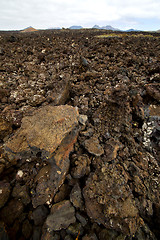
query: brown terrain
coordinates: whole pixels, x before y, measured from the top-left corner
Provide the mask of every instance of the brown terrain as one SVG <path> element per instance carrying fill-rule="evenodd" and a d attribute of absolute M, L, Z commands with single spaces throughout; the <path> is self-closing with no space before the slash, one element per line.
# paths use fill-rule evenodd
<path fill-rule="evenodd" d="M 22 33 L 18 32 L 0 32 L 0 239 L 7 240 L 99 240 L 160 240 L 160 110 L 160 35 L 156 33 L 115 33 L 104 30 L 73 30 L 64 29 Z"/>
<path fill-rule="evenodd" d="M 39 30 L 36 30 L 36 29 L 32 27 L 29 27 L 25 29 L 20 32 L 34 32 Z"/>

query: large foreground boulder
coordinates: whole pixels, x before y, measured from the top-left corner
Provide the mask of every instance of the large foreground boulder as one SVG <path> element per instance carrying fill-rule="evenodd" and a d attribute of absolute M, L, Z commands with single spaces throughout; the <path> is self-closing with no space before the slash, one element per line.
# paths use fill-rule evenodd
<path fill-rule="evenodd" d="M 31 192 L 32 196 L 32 203 L 35 208 L 38 206 L 46 203 L 49 204 L 52 202 L 52 199 L 58 189 L 62 184 L 69 169 L 70 162 L 69 159 L 69 155 L 73 148 L 75 141 L 76 143 L 78 132 L 78 109 L 67 105 L 63 106 L 47 106 L 43 107 L 38 110 L 34 111 L 31 115 L 23 118 L 21 127 L 8 141 L 5 145 L 4 149 L 5 153 L 8 157 L 9 164 L 12 165 L 16 164 L 18 162 L 22 163 L 35 161 L 35 165 L 40 167 L 36 171 L 37 174 L 35 174 Z M 23 174 L 23 168 L 17 172 L 17 179 L 25 177 L 25 174 Z M 30 181 L 32 177 L 30 175 L 28 181 Z"/>

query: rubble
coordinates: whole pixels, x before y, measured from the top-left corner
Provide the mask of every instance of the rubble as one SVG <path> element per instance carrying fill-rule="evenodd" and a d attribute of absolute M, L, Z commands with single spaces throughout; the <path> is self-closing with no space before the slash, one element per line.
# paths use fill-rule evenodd
<path fill-rule="evenodd" d="M 160 219 L 160 110 L 159 98 L 160 94 L 159 33 L 153 33 L 112 33 L 105 30 L 85 29 L 77 30 L 64 29 L 56 30 L 37 31 L 32 33 L 10 32 L 0 32 L 0 149 L 0 224 L 1 230 L 0 237 L 13 240 L 30 239 L 45 240 L 50 239 L 63 240 L 121 240 L 158 240 L 160 235 L 159 225 Z"/>

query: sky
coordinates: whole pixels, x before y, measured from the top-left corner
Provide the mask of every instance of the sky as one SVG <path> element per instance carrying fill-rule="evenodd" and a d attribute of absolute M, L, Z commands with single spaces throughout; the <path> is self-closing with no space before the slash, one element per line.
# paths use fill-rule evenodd
<path fill-rule="evenodd" d="M 37 29 L 46 29 L 56 27 L 63 27 L 67 28 L 73 25 L 79 25 L 85 27 L 93 27 L 95 24 L 101 26 L 111 25 L 112 26 L 119 29 L 126 30 L 132 28 L 140 30 L 150 31 L 154 31 L 160 29 L 160 0 L 0 0 L 0 30 L 20 30 L 25 28 L 31 26 Z"/>

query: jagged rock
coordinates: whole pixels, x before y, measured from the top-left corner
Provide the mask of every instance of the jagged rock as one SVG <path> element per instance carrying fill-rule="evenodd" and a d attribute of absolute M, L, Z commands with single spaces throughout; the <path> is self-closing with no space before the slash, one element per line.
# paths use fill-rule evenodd
<path fill-rule="evenodd" d="M 7 123 L 12 127 L 11 132 L 7 130 L 1 140 L 0 147 L 0 163 L 1 181 L 6 181 L 12 187 L 11 198 L 25 205 L 22 213 L 11 223 L 7 221 L 8 215 L 14 208 L 19 211 L 17 202 L 7 209 L 3 219 L 3 211 L 9 204 L 12 199 L 8 199 L 0 212 L 0 217 L 7 227 L 3 230 L 8 231 L 9 238 L 15 240 L 25 238 L 22 232 L 26 219 L 33 222 L 33 232 L 29 238 L 33 240 L 40 240 L 43 230 L 42 225 L 36 227 L 34 221 L 31 217 L 35 207 L 44 206 L 50 209 L 55 202 L 70 198 L 70 191 L 78 181 L 84 192 L 86 207 L 80 214 L 85 218 L 86 222 L 76 215 L 77 222 L 84 222 L 84 235 L 72 237 L 63 229 L 55 232 L 51 231 L 41 237 L 45 240 L 76 239 L 91 238 L 94 233 L 99 240 L 110 239 L 119 240 L 133 238 L 137 240 L 148 239 L 154 239 L 154 234 L 159 240 L 160 232 L 160 172 L 159 161 L 160 157 L 159 94 L 160 69 L 159 58 L 159 36 L 155 33 L 146 34 L 135 32 L 134 34 L 112 33 L 104 34 L 103 30 L 93 30 L 89 29 L 75 30 L 62 29 L 57 31 L 40 31 L 23 35 L 19 32 L 0 32 L 0 39 L 0 86 L 0 114 Z M 22 133 L 22 129 L 17 130 L 21 125 L 22 116 L 26 117 L 26 121 L 29 127 L 30 118 L 37 114 L 36 108 L 40 110 L 47 105 L 59 105 L 65 103 L 79 108 L 80 114 L 84 114 L 89 118 L 86 123 L 84 117 L 80 124 L 78 116 L 76 126 L 80 126 L 78 140 L 73 148 L 73 143 L 76 139 L 77 133 L 71 127 L 61 139 L 53 151 L 44 137 L 42 127 L 47 138 L 52 139 L 53 134 L 48 134 L 47 130 L 52 128 L 50 121 L 44 129 L 45 122 L 42 114 L 31 123 L 39 126 L 39 138 L 35 137 L 39 144 L 32 146 L 32 139 L 27 139 L 26 150 L 14 152 L 8 151 L 6 147 L 10 142 L 9 137 L 15 138 L 18 131 Z M 99 145 L 103 148 L 104 152 L 101 156 L 96 156 L 83 147 L 85 140 L 93 137 L 96 136 Z M 16 187 L 26 187 L 32 203 L 27 204 Z M 31 133 L 35 134 L 32 129 L 27 128 L 27 137 L 32 138 Z M 86 58 L 88 64 L 82 63 L 79 53 Z M 91 221 L 87 221 L 86 212 L 92 217 Z M 129 208 L 133 216 L 126 215 Z M 60 132 L 64 131 L 66 120 Z M 64 183 L 69 186 L 69 190 L 65 187 Z M 62 124 L 61 120 L 56 126 Z M 48 143 L 54 145 L 52 141 Z M 101 219 L 102 224 L 98 224 Z M 23 141 L 25 143 L 25 134 Z M 73 153 L 69 154 L 73 149 Z"/>
<path fill-rule="evenodd" d="M 84 175 L 89 173 L 90 169 L 90 165 L 91 161 L 89 157 L 88 156 L 84 154 L 79 156 L 79 153 L 78 155 L 72 156 L 72 158 L 74 162 L 74 166 L 72 168 L 71 172 L 73 177 L 76 178 L 80 178 L 84 176 Z"/>
<path fill-rule="evenodd" d="M 68 234 L 73 236 L 76 237 L 83 234 L 83 229 L 81 223 L 77 223 L 77 222 L 73 224 L 72 224 L 68 227 L 66 231 Z"/>
<path fill-rule="evenodd" d="M 28 220 L 25 220 L 23 223 L 22 227 L 22 231 L 23 235 L 26 239 L 29 239 L 31 237 L 32 231 L 32 226 Z"/>
<path fill-rule="evenodd" d="M 26 154 L 31 157 L 36 155 L 36 154 L 40 153 L 41 157 L 46 160 L 47 164 L 45 167 L 40 170 L 35 179 L 36 187 L 36 194 L 32 198 L 32 203 L 35 208 L 39 205 L 46 203 L 50 204 L 54 195 L 63 182 L 66 174 L 69 168 L 69 161 L 68 157 L 73 148 L 73 146 L 77 139 L 78 132 L 76 128 L 78 125 L 78 109 L 67 105 L 65 106 L 48 106 L 44 107 L 39 110 L 35 111 L 32 115 L 23 118 L 21 127 L 15 134 L 8 142 L 5 147 L 6 153 L 11 160 L 14 159 L 18 156 L 22 158 L 26 158 Z"/>
<path fill-rule="evenodd" d="M 125 240 L 126 236 L 118 233 L 118 232 L 115 231 L 110 229 L 103 229 L 99 234 L 99 238 L 100 240 L 107 239 L 123 240 Z"/>
<path fill-rule="evenodd" d="M 0 222 L 0 239 L 7 240 L 9 240 L 9 238 L 5 228 L 5 224 L 2 222 Z"/>
<path fill-rule="evenodd" d="M 116 231 L 120 231 L 127 235 L 128 234 L 134 234 L 140 226 L 140 219 L 137 208 L 135 204 L 133 196 L 131 190 L 127 184 L 128 178 L 127 174 L 123 170 L 120 165 L 110 168 L 106 162 L 104 167 L 99 171 L 98 169 L 95 173 L 91 173 L 86 183 L 86 187 L 84 188 L 83 193 L 85 200 L 85 204 L 88 216 L 95 221 L 100 224 L 102 224 L 106 227 L 111 229 L 115 229 Z"/>
<path fill-rule="evenodd" d="M 18 182 L 14 188 L 13 187 L 12 195 L 14 198 L 21 199 L 21 200 L 24 205 L 28 205 L 29 204 L 31 200 L 27 190 L 27 187 L 25 185 L 21 186 Z"/>
<path fill-rule="evenodd" d="M 84 145 L 88 152 L 96 156 L 100 156 L 105 153 L 104 152 L 104 151 L 102 147 L 99 143 L 99 141 L 96 137 L 92 137 L 92 138 L 85 140 Z"/>
<path fill-rule="evenodd" d="M 73 187 L 73 188 L 70 194 L 70 200 L 75 208 L 77 208 L 81 210 L 82 210 L 84 209 L 82 197 L 81 189 L 78 183 Z"/>
<path fill-rule="evenodd" d="M 13 199 L 11 200 L 10 201 L 0 212 L 0 219 L 5 222 L 5 223 L 9 225 L 13 224 L 16 219 L 20 216 L 24 209 L 22 202 L 18 200 Z"/>
<path fill-rule="evenodd" d="M 47 218 L 45 223 L 46 227 L 50 229 L 50 231 L 56 231 L 62 229 L 66 229 L 70 224 L 75 222 L 76 220 L 75 215 L 75 211 L 73 207 L 70 202 L 71 201 L 65 200 L 67 201 L 63 201 L 52 206 L 50 215 Z"/>
<path fill-rule="evenodd" d="M 69 154 L 73 149 L 74 144 L 77 140 L 78 130 L 70 132 L 65 138 L 64 138 L 59 147 L 52 157 L 48 160 L 50 161 L 49 168 L 48 172 L 43 175 L 42 177 L 37 180 L 36 193 L 34 197 L 33 195 L 32 202 L 33 206 L 36 207 L 45 203 L 47 203 L 49 206 L 52 201 L 53 196 L 54 196 L 58 189 L 63 183 L 65 179 L 66 173 L 68 172 L 70 163 L 69 158 Z"/>
<path fill-rule="evenodd" d="M 81 214 L 82 213 L 76 212 L 76 217 L 80 223 L 81 223 L 83 227 L 87 224 L 88 220 L 88 219 Z"/>
<path fill-rule="evenodd" d="M 159 102 L 160 102 L 160 84 L 159 83 L 155 83 L 153 84 L 148 84 L 144 87 L 146 88 L 146 93 L 150 96 L 155 99 Z"/>
<path fill-rule="evenodd" d="M 22 119 L 22 123 L 21 127 L 14 135 L 5 145 L 6 152 L 10 152 L 14 154 L 21 154 L 24 152 L 30 151 L 36 149 L 40 151 L 45 150 L 48 154 L 48 155 L 53 153 L 60 144 L 67 134 L 71 132 L 78 124 L 78 112 L 77 108 L 73 108 L 73 107 L 65 105 L 66 106 L 56 106 L 58 107 L 51 106 L 47 106 L 43 107 L 38 110 L 34 111 L 31 116 L 27 116 Z"/>
<path fill-rule="evenodd" d="M 9 94 L 8 90 L 4 89 L 0 87 L 0 101 L 3 102 L 3 99 L 7 97 Z"/>
<path fill-rule="evenodd" d="M 12 130 L 11 124 L 7 121 L 5 120 L 0 116 L 0 140 L 3 140 L 7 135 L 11 134 Z"/>
<path fill-rule="evenodd" d="M 69 195 L 70 191 L 70 186 L 69 188 L 68 184 L 63 184 L 59 189 L 59 190 L 54 197 L 54 202 L 57 203 L 62 201 Z"/>
<path fill-rule="evenodd" d="M 110 161 L 116 158 L 117 156 L 117 152 L 120 147 L 120 143 L 119 143 L 113 139 L 111 139 L 108 141 L 107 142 L 105 146 L 105 154 L 108 161 Z"/>
<path fill-rule="evenodd" d="M 98 239 L 95 233 L 89 233 L 91 234 L 87 234 L 81 239 L 84 240 L 98 240 Z"/>
<path fill-rule="evenodd" d="M 66 235 L 64 239 L 65 240 L 73 240 L 73 236 L 72 238 L 71 235 Z"/>
<path fill-rule="evenodd" d="M 10 184 L 4 181 L 0 181 L 0 208 L 2 208 L 4 206 L 8 199 L 10 194 Z"/>
<path fill-rule="evenodd" d="M 80 115 L 79 118 L 79 122 L 83 125 L 85 125 L 88 119 L 89 118 L 85 115 Z"/>
<path fill-rule="evenodd" d="M 37 225 L 42 225 L 48 214 L 48 210 L 44 205 L 40 205 L 42 206 L 38 206 L 34 211 L 33 210 L 32 217 L 34 221 L 34 223 L 37 227 Z"/>
<path fill-rule="evenodd" d="M 37 226 L 39 227 L 35 227 L 34 226 L 32 235 L 31 240 L 39 240 L 44 238 L 41 238 L 41 227 Z"/>
<path fill-rule="evenodd" d="M 60 76 L 60 79 L 57 81 L 53 81 L 52 84 L 52 90 L 51 90 L 49 95 L 48 98 L 49 101 L 52 102 L 53 105 L 61 105 L 65 104 L 68 98 L 69 98 L 70 90 L 70 86 L 68 76 Z"/>
<path fill-rule="evenodd" d="M 11 105 L 10 107 L 6 107 L 3 111 L 3 114 L 4 116 L 12 125 L 16 127 L 20 127 L 21 126 L 21 122 L 23 115 L 22 111 L 17 110 L 13 109 L 12 109 Z"/>
<path fill-rule="evenodd" d="M 139 228 L 135 235 L 136 239 L 139 240 L 157 240 L 157 239 L 154 234 L 155 233 L 152 233 L 148 226 L 146 225 L 148 224 L 144 224 L 141 228 Z"/>

